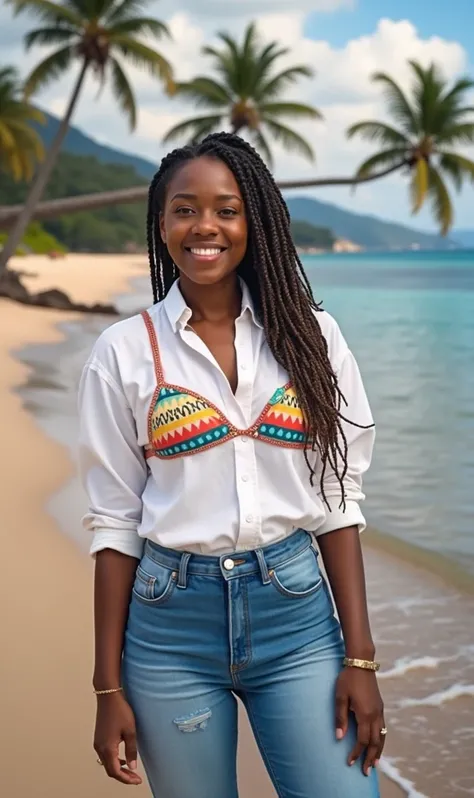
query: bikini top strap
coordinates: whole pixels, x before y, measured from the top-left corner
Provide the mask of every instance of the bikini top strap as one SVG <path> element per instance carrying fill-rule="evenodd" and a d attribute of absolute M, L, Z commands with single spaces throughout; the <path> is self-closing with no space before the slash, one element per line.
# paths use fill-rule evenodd
<path fill-rule="evenodd" d="M 145 324 L 148 334 L 152 351 L 156 377 L 157 383 L 160 388 L 164 382 L 164 377 L 160 354 L 156 331 L 152 320 L 148 312 L 145 309 L 141 314 Z"/>

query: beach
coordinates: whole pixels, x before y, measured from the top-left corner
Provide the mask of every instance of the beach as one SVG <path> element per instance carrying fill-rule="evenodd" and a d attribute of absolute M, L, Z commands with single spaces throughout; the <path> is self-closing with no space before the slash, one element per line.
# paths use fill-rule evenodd
<path fill-rule="evenodd" d="M 96 323 L 75 313 L 31 308 L 0 299 L 0 406 L 7 457 L 2 473 L 3 537 L 0 586 L 4 619 L 1 692 L 2 717 L 1 748 L 5 758 L 4 785 L 7 798 L 76 798 L 116 795 L 121 787 L 106 778 L 91 747 L 95 700 L 91 691 L 92 653 L 92 563 L 87 555 L 88 540 L 81 538 L 76 510 L 84 499 L 78 489 L 73 453 L 76 430 L 71 412 L 79 356 L 73 332 Z M 442 798 L 474 794 L 474 781 L 470 752 L 474 738 L 472 714 L 474 689 L 472 618 L 474 603 L 467 590 L 422 565 L 410 563 L 402 551 L 392 550 L 369 533 L 364 542 L 371 616 L 382 669 L 381 679 L 390 730 L 382 771 L 382 798 Z M 60 287 L 78 302 L 106 302 L 123 295 L 122 311 L 132 312 L 139 302 L 133 293 L 136 281 L 147 276 L 147 257 L 70 255 L 56 262 L 39 256 L 15 260 L 13 266 L 36 275 L 24 279 L 32 290 Z M 243 722 L 239 757 L 241 798 L 271 798 L 273 794 L 255 750 L 247 724 Z M 53 395 L 70 409 L 63 415 L 43 412 L 41 403 Z M 57 376 L 62 364 L 67 371 L 68 352 L 75 369 L 72 383 L 62 384 Z M 32 364 L 31 345 L 44 347 L 36 365 Z M 105 317 L 97 323 L 103 327 L 114 319 Z M 63 352 L 60 365 L 53 352 Z M 138 792 L 150 794 L 144 785 Z"/>

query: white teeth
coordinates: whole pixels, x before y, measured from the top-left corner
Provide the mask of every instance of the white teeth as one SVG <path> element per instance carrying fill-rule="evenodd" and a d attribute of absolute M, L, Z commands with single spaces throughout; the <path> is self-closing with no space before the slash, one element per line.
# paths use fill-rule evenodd
<path fill-rule="evenodd" d="M 213 256 L 221 254 L 221 249 L 215 248 L 191 248 L 191 253 L 198 256 Z"/>

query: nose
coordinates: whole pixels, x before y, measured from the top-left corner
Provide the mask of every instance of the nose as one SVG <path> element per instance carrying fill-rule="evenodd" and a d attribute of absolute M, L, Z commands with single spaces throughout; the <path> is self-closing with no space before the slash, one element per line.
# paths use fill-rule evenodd
<path fill-rule="evenodd" d="M 197 236 L 204 236 L 217 235 L 219 231 L 216 218 L 213 212 L 206 213 L 204 212 L 197 217 L 192 229 L 192 233 Z"/>

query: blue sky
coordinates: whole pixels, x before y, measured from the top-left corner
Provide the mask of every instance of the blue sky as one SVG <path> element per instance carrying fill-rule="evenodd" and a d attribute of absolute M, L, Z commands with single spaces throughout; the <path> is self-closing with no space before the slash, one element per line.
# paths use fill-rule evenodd
<path fill-rule="evenodd" d="M 389 120 L 380 90 L 369 81 L 375 71 L 389 72 L 408 92 L 411 85 L 407 59 L 415 59 L 426 65 L 435 59 L 450 82 L 468 71 L 474 76 L 474 0 L 326 0 L 150 0 L 147 12 L 167 22 L 173 41 L 159 43 L 159 49 L 174 64 L 178 81 L 209 72 L 209 63 L 202 54 L 203 45 L 215 42 L 216 31 L 226 30 L 239 38 L 248 22 L 256 21 L 263 40 L 278 40 L 289 48 L 288 64 L 303 63 L 313 67 L 316 76 L 291 88 L 291 98 L 315 105 L 323 114 L 324 122 L 295 122 L 296 129 L 310 141 L 317 155 L 313 165 L 275 145 L 275 171 L 276 179 L 350 176 L 375 149 L 368 142 L 347 139 L 345 132 L 352 123 L 369 118 Z M 107 85 L 98 99 L 97 84 L 89 77 L 72 121 L 79 129 L 103 143 L 159 162 L 168 149 L 161 140 L 169 128 L 195 112 L 195 107 L 180 99 L 167 100 L 158 82 L 142 72 L 126 67 L 135 90 L 139 112 L 137 129 L 131 134 Z M 429 205 L 415 217 L 411 216 L 406 178 L 399 174 L 360 187 L 356 193 L 346 188 L 305 189 L 297 191 L 366 214 L 371 214 L 426 230 L 436 229 Z M 0 63 L 14 63 L 24 75 L 47 53 L 37 48 L 25 56 L 22 34 L 37 23 L 27 16 L 13 21 L 10 8 L 0 4 Z M 34 98 L 38 104 L 60 117 L 64 112 L 74 77 L 72 71 Z M 460 197 L 453 192 L 456 228 L 474 228 L 474 186 L 467 186 Z M 474 161 L 474 146 L 466 148 L 466 154 Z M 469 101 L 474 107 L 474 91 Z"/>

